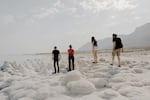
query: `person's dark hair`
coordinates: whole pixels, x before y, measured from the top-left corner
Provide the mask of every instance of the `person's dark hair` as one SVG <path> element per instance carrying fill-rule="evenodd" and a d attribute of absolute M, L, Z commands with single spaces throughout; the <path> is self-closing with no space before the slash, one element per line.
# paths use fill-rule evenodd
<path fill-rule="evenodd" d="M 54 48 L 55 49 L 57 49 L 56 45 Z"/>
<path fill-rule="evenodd" d="M 113 37 L 112 38 L 113 43 L 117 37 L 117 34 L 115 33 L 112 34 Z"/>
<path fill-rule="evenodd" d="M 94 36 L 92 36 L 91 39 L 92 44 L 95 46 L 97 46 L 97 41 L 96 41 Z"/>
<path fill-rule="evenodd" d="M 112 36 L 115 38 L 117 37 L 117 34 L 115 33 L 114 32 Z"/>
<path fill-rule="evenodd" d="M 72 48 L 72 45 L 69 45 L 69 48 Z"/>
<path fill-rule="evenodd" d="M 91 42 L 95 41 L 95 39 L 93 35 L 91 38 Z"/>

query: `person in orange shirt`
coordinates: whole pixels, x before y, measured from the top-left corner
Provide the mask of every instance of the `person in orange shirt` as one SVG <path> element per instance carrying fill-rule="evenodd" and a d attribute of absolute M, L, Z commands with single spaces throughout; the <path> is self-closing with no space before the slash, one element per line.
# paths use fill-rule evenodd
<path fill-rule="evenodd" d="M 68 54 L 68 59 L 69 67 L 68 71 L 74 70 L 74 49 L 72 49 L 72 45 L 69 45 Z M 72 69 L 71 67 L 72 65 Z"/>

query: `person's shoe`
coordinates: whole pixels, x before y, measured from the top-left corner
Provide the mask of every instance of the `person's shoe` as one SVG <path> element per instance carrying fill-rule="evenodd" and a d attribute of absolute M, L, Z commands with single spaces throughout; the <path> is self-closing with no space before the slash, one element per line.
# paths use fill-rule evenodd
<path fill-rule="evenodd" d="M 121 67 L 119 64 L 118 67 Z"/>
<path fill-rule="evenodd" d="M 113 64 L 109 64 L 112 66 L 113 66 Z"/>
<path fill-rule="evenodd" d="M 91 62 L 95 64 L 98 62 Z"/>
<path fill-rule="evenodd" d="M 99 62 L 96 61 L 91 62 L 95 64 Z"/>
<path fill-rule="evenodd" d="M 72 70 L 67 70 L 68 72 Z"/>
<path fill-rule="evenodd" d="M 52 74 L 56 74 L 56 72 L 52 72 Z"/>

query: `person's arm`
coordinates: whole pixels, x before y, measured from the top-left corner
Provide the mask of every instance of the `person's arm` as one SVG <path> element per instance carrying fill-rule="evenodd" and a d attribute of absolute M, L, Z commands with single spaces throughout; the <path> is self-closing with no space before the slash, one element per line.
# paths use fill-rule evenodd
<path fill-rule="evenodd" d="M 124 52 L 123 46 L 124 48 L 122 41 L 121 42 L 122 48 L 122 52 Z"/>
<path fill-rule="evenodd" d="M 73 56 L 75 52 L 73 48 Z"/>

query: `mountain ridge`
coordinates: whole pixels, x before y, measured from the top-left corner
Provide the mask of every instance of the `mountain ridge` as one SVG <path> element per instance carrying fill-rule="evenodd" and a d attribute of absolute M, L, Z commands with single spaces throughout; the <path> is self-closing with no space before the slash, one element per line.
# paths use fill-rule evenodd
<path fill-rule="evenodd" d="M 125 48 L 150 48 L 150 23 L 147 23 L 141 26 L 136 28 L 135 31 L 128 35 L 119 35 L 118 38 L 119 36 L 122 40 L 124 47 Z M 100 40 L 98 40 L 98 44 L 99 44 L 98 48 L 101 49 L 111 49 L 112 47 L 112 38 L 110 37 Z M 90 42 L 87 43 L 83 45 L 83 46 L 79 48 L 79 51 L 87 51 L 91 50 L 92 46 Z"/>

